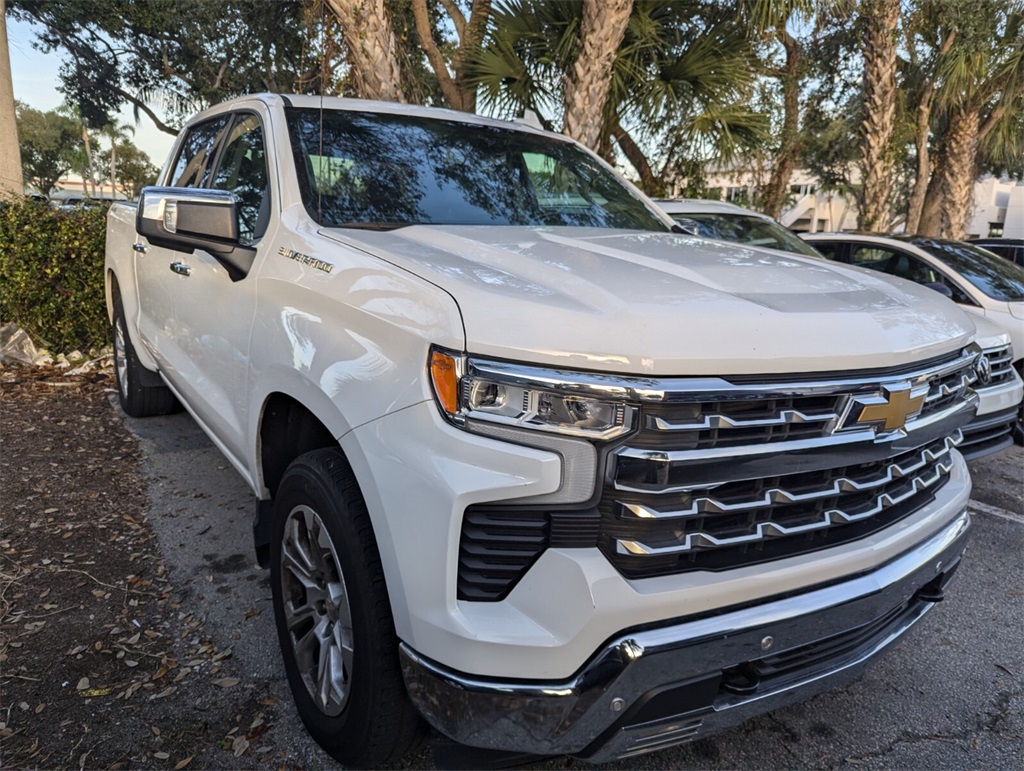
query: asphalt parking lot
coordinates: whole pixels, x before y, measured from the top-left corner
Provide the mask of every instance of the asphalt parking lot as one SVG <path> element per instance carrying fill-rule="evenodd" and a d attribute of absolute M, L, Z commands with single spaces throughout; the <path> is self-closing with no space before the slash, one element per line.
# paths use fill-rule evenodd
<path fill-rule="evenodd" d="M 757 719 L 717 737 L 629 761 L 609 768 L 799 768 L 815 767 L 926 768 L 1024 768 L 1024 450 L 1016 446 L 1001 455 L 972 464 L 974 529 L 968 556 L 945 600 L 854 684 Z M 292 708 L 278 651 L 267 575 L 253 564 L 251 542 L 252 496 L 236 473 L 185 413 L 162 418 L 125 421 L 141 443 L 150 503 L 147 519 L 156 531 L 171 581 L 196 587 L 190 593 L 191 611 L 205 619 L 206 633 L 222 646 L 232 645 L 234 668 L 245 676 L 264 683 L 281 704 L 266 738 L 286 765 L 321 768 L 334 764 L 306 735 Z M 405 768 L 435 767 L 427 750 L 406 759 Z M 565 768 L 565 758 L 541 763 L 542 768 Z"/>

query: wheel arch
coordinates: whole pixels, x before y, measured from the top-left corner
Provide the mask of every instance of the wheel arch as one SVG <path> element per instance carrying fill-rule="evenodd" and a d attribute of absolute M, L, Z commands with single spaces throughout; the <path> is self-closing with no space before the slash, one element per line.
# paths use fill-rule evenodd
<path fill-rule="evenodd" d="M 270 526 L 273 497 L 289 464 L 303 454 L 318 449 L 331 448 L 343 453 L 338 438 L 348 430 L 348 424 L 334 403 L 311 383 L 305 381 L 293 382 L 295 374 L 293 370 L 268 389 L 258 402 L 260 406 L 252 430 L 254 445 L 252 471 L 257 498 L 253 526 L 254 546 L 259 564 L 266 567 L 269 556 Z"/>

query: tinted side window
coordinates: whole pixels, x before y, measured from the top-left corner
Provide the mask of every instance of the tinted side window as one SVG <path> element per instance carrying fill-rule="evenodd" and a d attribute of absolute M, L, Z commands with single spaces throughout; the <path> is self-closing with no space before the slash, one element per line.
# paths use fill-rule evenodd
<path fill-rule="evenodd" d="M 850 263 L 859 267 L 868 268 L 884 272 L 893 272 L 889 269 L 898 253 L 884 247 L 871 245 L 851 245 L 850 254 Z"/>
<path fill-rule="evenodd" d="M 269 219 L 270 205 L 268 172 L 262 127 L 258 118 L 251 113 L 237 116 L 227 135 L 210 188 L 232 192 L 238 205 L 240 236 L 242 242 L 248 244 L 260 239 L 265 233 Z"/>
<path fill-rule="evenodd" d="M 168 180 L 169 185 L 175 187 L 203 187 L 209 178 L 216 141 L 228 122 L 229 116 L 219 116 L 189 129 L 182 144 L 173 170 Z"/>
<path fill-rule="evenodd" d="M 823 241 L 812 241 L 811 244 L 820 254 L 831 260 L 835 260 L 839 259 L 840 249 L 841 245 L 837 242 Z"/>

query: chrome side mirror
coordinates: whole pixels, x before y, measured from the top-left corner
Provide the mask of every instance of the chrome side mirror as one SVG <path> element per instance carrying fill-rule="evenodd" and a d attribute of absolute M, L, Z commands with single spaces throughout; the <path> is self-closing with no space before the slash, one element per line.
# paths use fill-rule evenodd
<path fill-rule="evenodd" d="M 184 188 L 158 187 L 145 187 L 141 193 L 136 214 L 136 230 L 154 246 L 190 253 L 197 249 L 206 251 L 223 265 L 235 282 L 249 273 L 256 250 L 239 242 L 239 223 L 237 205 L 232 194 L 226 191 Z"/>

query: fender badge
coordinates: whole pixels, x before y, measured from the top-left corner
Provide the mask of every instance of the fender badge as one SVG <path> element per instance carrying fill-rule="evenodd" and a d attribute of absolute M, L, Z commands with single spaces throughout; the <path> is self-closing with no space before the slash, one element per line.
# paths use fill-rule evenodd
<path fill-rule="evenodd" d="M 305 254 L 284 247 L 280 247 L 278 253 L 283 256 L 304 265 L 309 266 L 327 273 L 331 273 L 333 269 L 333 264 L 317 259 Z"/>

